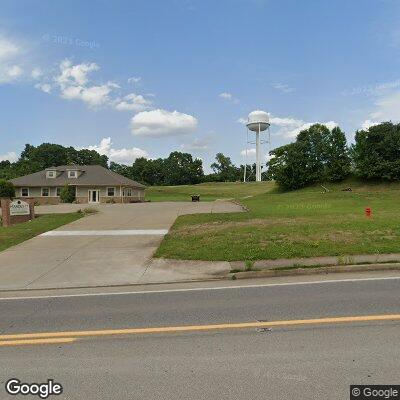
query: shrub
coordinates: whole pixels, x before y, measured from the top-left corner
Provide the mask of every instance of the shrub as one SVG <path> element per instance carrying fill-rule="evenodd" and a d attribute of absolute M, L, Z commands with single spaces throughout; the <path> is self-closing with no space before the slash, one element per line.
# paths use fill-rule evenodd
<path fill-rule="evenodd" d="M 15 189 L 14 185 L 10 182 L 5 180 L 0 180 L 0 199 L 1 197 L 6 198 L 11 198 L 15 197 Z"/>
<path fill-rule="evenodd" d="M 97 214 L 99 211 L 97 209 L 88 207 L 89 208 L 85 208 L 82 210 L 80 210 L 83 214 L 88 215 L 93 214 Z"/>
<path fill-rule="evenodd" d="M 73 186 L 65 185 L 61 191 L 60 196 L 60 198 L 61 202 L 66 203 L 73 203 L 75 200 L 75 187 Z"/>

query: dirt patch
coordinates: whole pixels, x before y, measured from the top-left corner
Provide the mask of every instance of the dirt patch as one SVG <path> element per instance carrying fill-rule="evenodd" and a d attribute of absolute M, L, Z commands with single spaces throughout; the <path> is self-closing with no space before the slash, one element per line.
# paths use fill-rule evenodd
<path fill-rule="evenodd" d="M 262 227 L 285 226 L 300 224 L 303 224 L 307 222 L 311 222 L 311 219 L 307 218 L 267 218 L 263 219 L 259 218 L 257 219 L 251 219 L 244 221 L 227 221 L 225 222 L 217 221 L 200 224 L 184 226 L 172 230 L 174 234 L 183 235 L 188 235 L 210 233 L 214 233 L 232 228 L 253 227 L 262 228 Z"/>

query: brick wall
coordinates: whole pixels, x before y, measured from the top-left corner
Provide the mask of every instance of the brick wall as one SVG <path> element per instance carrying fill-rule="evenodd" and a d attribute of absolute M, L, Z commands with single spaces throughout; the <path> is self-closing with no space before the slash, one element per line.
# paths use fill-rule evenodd
<path fill-rule="evenodd" d="M 2 225 L 6 227 L 6 226 L 10 226 L 16 224 L 26 222 L 35 219 L 34 206 L 34 198 L 27 198 L 19 199 L 29 204 L 30 214 L 28 215 L 10 215 L 10 206 L 11 200 L 7 198 L 1 198 L 0 201 L 2 212 Z M 17 198 L 13 200 L 18 200 Z"/>

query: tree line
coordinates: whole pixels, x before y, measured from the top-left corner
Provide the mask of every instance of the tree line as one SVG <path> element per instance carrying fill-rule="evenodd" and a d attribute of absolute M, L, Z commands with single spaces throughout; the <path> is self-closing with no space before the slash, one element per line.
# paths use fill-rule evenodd
<path fill-rule="evenodd" d="M 50 167 L 75 164 L 78 165 L 99 165 L 108 168 L 108 160 L 107 156 L 101 155 L 95 151 L 86 149 L 77 150 L 72 147 L 65 147 L 58 144 L 44 143 L 36 147 L 27 143 L 24 149 L 21 153 L 19 159 L 15 162 L 11 162 L 7 160 L 0 162 L 0 179 L 7 180 L 26 175 L 43 170 Z"/>
<path fill-rule="evenodd" d="M 349 146 L 344 133 L 338 126 L 330 130 L 322 124 L 315 124 L 299 133 L 295 142 L 276 148 L 270 152 L 271 160 L 264 165 L 263 180 L 275 180 L 283 189 L 293 190 L 317 183 L 341 181 L 351 175 L 368 180 L 377 180 L 396 181 L 400 180 L 400 124 L 386 122 L 355 132 L 355 143 Z M 245 165 L 236 166 L 229 157 L 221 153 L 217 153 L 214 161 L 211 165 L 212 174 L 204 174 L 202 159 L 195 158 L 189 153 L 175 151 L 165 158 L 150 159 L 137 158 L 130 166 L 113 162 L 109 163 L 108 157 L 93 150 L 82 149 L 78 150 L 72 147 L 65 147 L 59 144 L 43 143 L 37 147 L 27 144 L 16 162 L 4 161 L 0 162 L 0 179 L 7 180 L 39 171 L 50 167 L 70 164 L 83 165 L 100 165 L 146 185 L 174 185 L 195 184 L 203 182 L 214 182 L 239 181 L 243 179 Z M 255 164 L 247 167 L 248 180 L 255 180 Z"/>
<path fill-rule="evenodd" d="M 221 153 L 216 153 L 215 162 L 210 166 L 213 172 L 209 174 L 204 173 L 202 159 L 194 158 L 191 154 L 177 151 L 170 153 L 169 157 L 153 159 L 138 158 L 130 165 L 109 162 L 107 155 L 100 155 L 97 151 L 84 149 L 78 150 L 72 147 L 65 147 L 58 144 L 44 143 L 37 146 L 26 144 L 17 161 L 13 162 L 6 160 L 0 162 L 0 179 L 7 180 L 37 172 L 48 168 L 63 165 L 100 165 L 146 185 L 175 185 L 194 184 L 213 181 L 218 182 L 241 180 L 243 176 L 244 166 L 235 166 L 230 158 Z M 255 173 L 249 172 L 250 180 L 254 179 Z M 255 165 L 250 169 L 255 172 Z"/>
<path fill-rule="evenodd" d="M 316 183 L 341 181 L 351 175 L 366 180 L 375 180 L 396 181 L 400 180 L 400 124 L 394 124 L 390 122 L 385 122 L 366 129 L 357 131 L 355 135 L 355 143 L 348 147 L 344 132 L 338 127 L 330 130 L 324 125 L 316 124 L 298 134 L 295 142 L 277 148 L 269 153 L 272 157 L 268 164 L 268 172 L 269 178 L 275 180 L 283 189 L 290 190 L 298 189 Z"/>

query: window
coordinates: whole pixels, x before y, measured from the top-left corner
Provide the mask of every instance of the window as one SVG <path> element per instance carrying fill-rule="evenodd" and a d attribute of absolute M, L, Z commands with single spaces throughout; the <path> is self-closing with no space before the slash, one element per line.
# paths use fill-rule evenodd
<path fill-rule="evenodd" d="M 131 197 L 132 195 L 132 189 L 130 188 L 125 188 L 124 191 L 124 196 L 127 197 Z"/>
<path fill-rule="evenodd" d="M 56 189 L 56 196 L 59 197 L 61 193 L 61 189 L 62 188 L 58 187 Z"/>
<path fill-rule="evenodd" d="M 47 171 L 47 178 L 55 178 L 56 176 L 56 171 Z"/>
<path fill-rule="evenodd" d="M 68 178 L 77 178 L 77 171 L 71 170 L 72 171 L 68 171 Z"/>
<path fill-rule="evenodd" d="M 114 197 L 115 195 L 115 187 L 108 187 L 107 190 L 107 196 L 110 197 Z"/>
<path fill-rule="evenodd" d="M 21 188 L 21 197 L 29 197 L 29 188 Z"/>
<path fill-rule="evenodd" d="M 42 197 L 49 197 L 50 193 L 50 189 L 48 188 L 43 188 L 42 187 L 41 192 Z"/>

